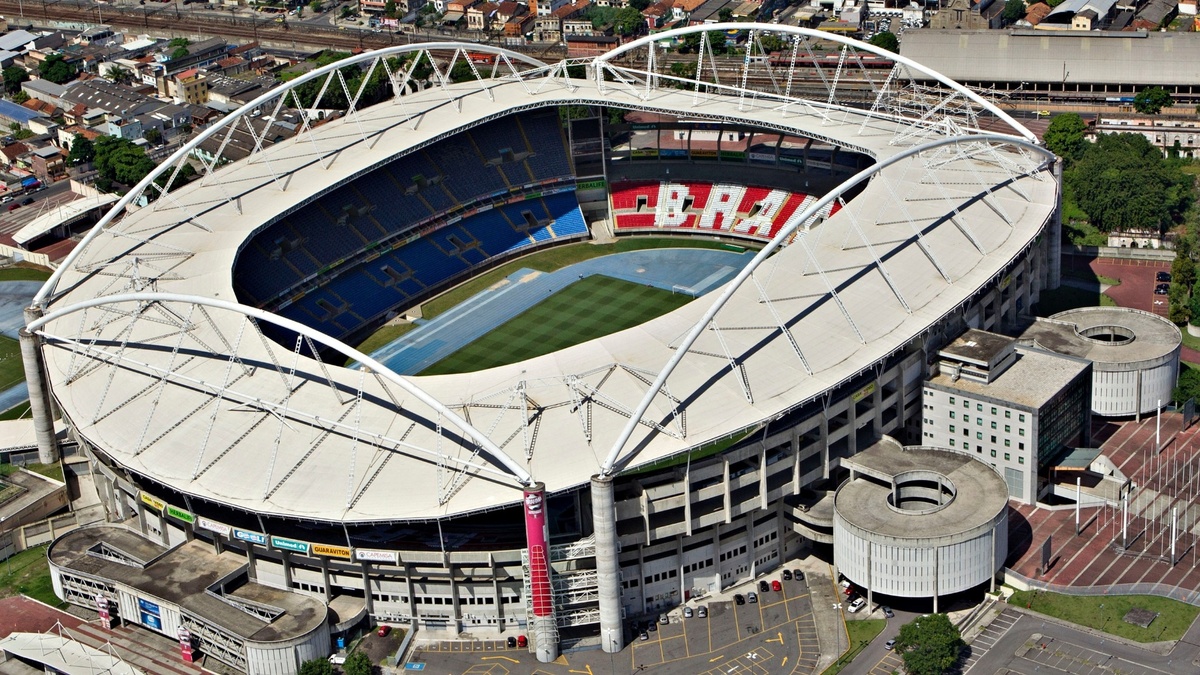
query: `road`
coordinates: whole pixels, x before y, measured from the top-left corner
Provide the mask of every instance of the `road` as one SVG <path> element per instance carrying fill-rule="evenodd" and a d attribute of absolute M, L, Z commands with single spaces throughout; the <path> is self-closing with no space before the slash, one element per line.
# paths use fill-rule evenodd
<path fill-rule="evenodd" d="M 64 180 L 51 184 L 44 190 L 30 195 L 35 199 L 34 203 L 11 210 L 7 210 L 10 205 L 0 206 L 0 234 L 13 234 L 38 216 L 50 209 L 82 197 L 71 192 L 69 182 Z M 13 203 L 19 204 L 26 197 L 20 196 L 15 199 Z"/>

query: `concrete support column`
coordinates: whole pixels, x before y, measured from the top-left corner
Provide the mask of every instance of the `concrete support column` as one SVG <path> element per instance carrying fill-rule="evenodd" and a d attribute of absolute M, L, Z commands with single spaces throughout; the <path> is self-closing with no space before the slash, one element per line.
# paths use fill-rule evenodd
<path fill-rule="evenodd" d="M 368 613 L 374 615 L 373 597 L 370 579 L 370 573 L 371 567 L 369 562 L 361 562 L 364 593 L 365 606 Z M 328 563 L 323 560 L 326 567 Z"/>
<path fill-rule="evenodd" d="M 285 550 L 281 550 L 281 563 L 283 575 L 284 586 L 289 592 L 292 588 L 292 573 L 290 557 L 291 554 Z"/>
<path fill-rule="evenodd" d="M 326 603 L 329 603 L 331 599 L 329 563 L 327 558 L 320 557 L 321 570 L 322 576 L 322 584 L 324 591 L 324 598 Z"/>
<path fill-rule="evenodd" d="M 413 583 L 414 567 L 411 563 L 406 563 L 402 562 L 405 572 L 406 592 L 409 609 L 412 621 L 414 625 L 417 623 L 420 615 L 418 604 L 415 599 L 415 584 Z M 502 599 L 498 591 L 497 596 L 496 603 L 498 607 L 502 607 Z"/>
<path fill-rule="evenodd" d="M 457 632 L 461 632 L 465 630 L 465 625 L 462 613 L 455 567 L 452 565 L 447 565 L 447 569 L 449 577 L 449 583 L 452 605 L 452 620 L 456 627 Z"/>
<path fill-rule="evenodd" d="M 595 475 L 591 480 L 592 512 L 596 551 L 597 582 L 599 598 L 600 628 L 602 650 L 608 653 L 618 653 L 624 646 L 624 628 L 621 618 L 621 590 L 618 552 L 619 548 L 616 527 L 614 486 L 610 476 Z"/>
<path fill-rule="evenodd" d="M 52 410 L 48 393 L 41 350 L 37 337 L 22 328 L 19 332 L 19 343 L 30 400 L 30 415 L 33 423 L 40 463 L 49 464 L 59 460 L 59 450 L 55 434 Z"/>
<path fill-rule="evenodd" d="M 257 582 L 256 563 L 256 556 L 253 544 L 245 541 L 245 547 L 247 559 L 248 573 L 249 580 L 253 582 Z"/>
<path fill-rule="evenodd" d="M 881 377 L 875 380 L 876 387 L 872 395 L 873 429 L 873 433 L 876 438 L 881 438 L 883 435 L 883 394 L 884 384 Z"/>
<path fill-rule="evenodd" d="M 828 409 L 824 409 L 820 414 L 820 425 L 819 430 L 820 436 L 818 441 L 820 450 L 821 458 L 820 464 L 822 468 L 822 477 L 827 480 L 830 476 L 829 428 L 828 413 Z"/>
<path fill-rule="evenodd" d="M 1061 159 L 1054 163 L 1053 172 L 1056 183 L 1059 187 L 1057 196 L 1058 200 L 1050 221 L 1049 232 L 1045 235 L 1048 241 L 1047 252 L 1047 269 L 1046 290 L 1053 290 L 1059 287 L 1061 282 L 1061 271 L 1062 245 L 1061 241 L 1062 229 L 1062 211 L 1061 190 L 1063 171 L 1063 163 Z"/>

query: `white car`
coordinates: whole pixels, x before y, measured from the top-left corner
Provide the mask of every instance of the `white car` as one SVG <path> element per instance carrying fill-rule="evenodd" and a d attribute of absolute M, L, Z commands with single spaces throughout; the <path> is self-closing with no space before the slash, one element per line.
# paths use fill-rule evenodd
<path fill-rule="evenodd" d="M 852 613 L 856 613 L 865 607 L 866 603 L 865 599 L 860 597 L 852 602 L 848 607 L 848 612 Z"/>

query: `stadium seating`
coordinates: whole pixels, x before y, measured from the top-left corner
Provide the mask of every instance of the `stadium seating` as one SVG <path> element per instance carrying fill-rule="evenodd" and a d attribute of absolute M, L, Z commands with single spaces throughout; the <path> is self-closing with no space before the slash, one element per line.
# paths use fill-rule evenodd
<path fill-rule="evenodd" d="M 636 229 L 664 229 L 673 231 L 693 229 L 722 231 L 733 235 L 768 240 L 773 237 L 793 218 L 815 200 L 813 196 L 764 187 L 706 183 L 692 181 L 652 183 L 641 181 L 625 181 L 612 184 L 610 194 L 616 231 Z M 811 218 L 815 221 L 835 214 L 842 205 L 835 203 Z M 656 200 L 657 206 L 651 210 L 648 206 Z M 639 199 L 644 200 L 644 206 L 639 207 Z"/>
<path fill-rule="evenodd" d="M 562 193 L 520 201 L 480 211 L 390 251 L 332 279 L 323 287 L 281 310 L 283 315 L 320 329 L 336 337 L 341 337 L 384 315 L 398 305 L 491 259 L 550 241 L 586 236 L 587 227 L 573 192 Z M 340 313 L 332 314 L 330 308 L 341 309 Z"/>

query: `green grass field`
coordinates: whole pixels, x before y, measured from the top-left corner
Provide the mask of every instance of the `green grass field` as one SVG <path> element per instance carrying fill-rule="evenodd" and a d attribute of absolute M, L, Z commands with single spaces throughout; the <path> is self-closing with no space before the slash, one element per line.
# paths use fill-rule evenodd
<path fill-rule="evenodd" d="M 1041 591 L 1031 592 L 1018 590 L 1009 600 L 1009 604 L 1023 606 L 1041 613 L 1139 642 L 1173 641 L 1180 639 L 1200 612 L 1200 608 L 1170 599 L 1152 596 L 1073 596 Z M 1159 616 L 1146 628 L 1126 623 L 1121 619 L 1133 607 L 1159 612 Z"/>
<path fill-rule="evenodd" d="M 18 595 L 26 595 L 55 607 L 65 606 L 54 593 L 46 555 L 46 546 L 39 546 L 21 552 L 0 564 L 0 597 L 10 597 Z"/>
<path fill-rule="evenodd" d="M 596 274 L 575 282 L 422 372 L 426 375 L 470 372 L 517 362 L 552 352 L 592 339 L 638 325 L 690 302 L 692 297 Z"/>

